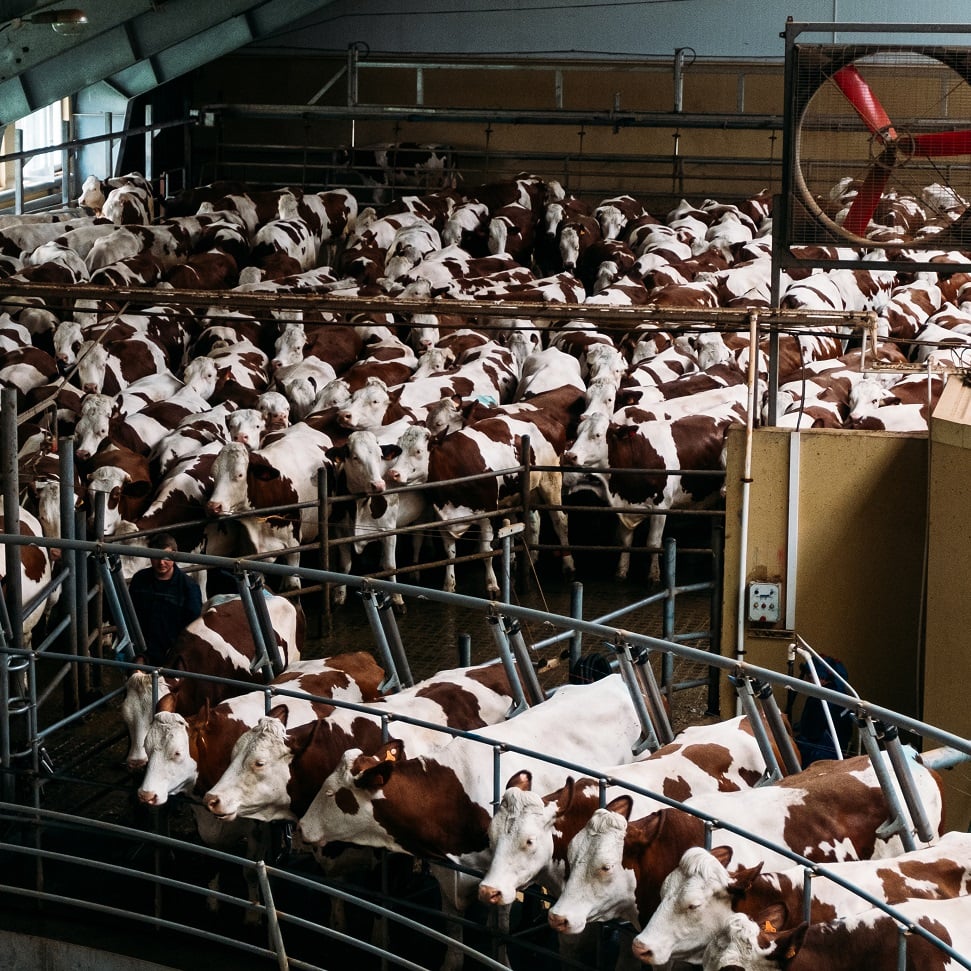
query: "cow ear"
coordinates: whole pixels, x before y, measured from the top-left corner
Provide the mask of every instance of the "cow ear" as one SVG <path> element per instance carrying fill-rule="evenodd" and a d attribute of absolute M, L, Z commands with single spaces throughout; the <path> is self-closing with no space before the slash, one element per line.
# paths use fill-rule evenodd
<path fill-rule="evenodd" d="M 267 713 L 268 717 L 272 717 L 278 719 L 285 727 L 287 723 L 289 712 L 288 706 L 284 704 L 273 706 Z"/>
<path fill-rule="evenodd" d="M 517 788 L 526 791 L 530 791 L 532 783 L 532 774 L 527 770 L 521 770 L 510 777 L 505 786 L 506 789 Z"/>
<path fill-rule="evenodd" d="M 762 909 L 754 919 L 759 929 L 759 938 L 761 946 L 765 947 L 770 943 L 779 941 L 780 937 L 788 932 L 783 930 L 787 914 L 784 905 L 780 903 L 774 903 Z"/>
<path fill-rule="evenodd" d="M 382 454 L 383 459 L 388 460 L 395 459 L 401 455 L 401 449 L 399 445 L 395 443 L 396 444 L 386 444 L 381 446 Z"/>
<path fill-rule="evenodd" d="M 623 816 L 629 821 L 633 804 L 631 796 L 626 794 L 617 797 L 606 805 L 607 810 Z"/>
<path fill-rule="evenodd" d="M 356 784 L 366 789 L 379 789 L 386 786 L 392 774 L 397 761 L 404 758 L 404 745 L 398 740 L 391 740 L 379 748 L 373 757 L 377 761 L 358 774 L 355 780 Z"/>
<path fill-rule="evenodd" d="M 160 698 L 156 710 L 159 712 L 163 711 L 165 712 L 174 713 L 176 708 L 176 695 L 173 691 Z"/>
<path fill-rule="evenodd" d="M 348 449 L 346 444 L 339 446 L 333 446 L 325 451 L 325 455 L 334 462 L 345 460 L 348 456 Z"/>
<path fill-rule="evenodd" d="M 764 946 L 769 944 L 773 945 L 772 957 L 779 962 L 781 967 L 787 967 L 792 960 L 796 957 L 804 942 L 809 927 L 808 923 L 804 922 L 796 927 L 782 932 L 771 937 L 767 933 L 763 943 L 763 935 L 760 930 L 760 943 Z"/>
<path fill-rule="evenodd" d="M 722 845 L 722 846 L 713 847 L 710 851 L 711 855 L 716 858 L 721 865 L 726 868 L 729 866 L 733 855 L 733 849 L 729 846 Z"/>
<path fill-rule="evenodd" d="M 750 868 L 740 867 L 732 873 L 732 880 L 728 887 L 729 892 L 734 895 L 742 895 L 749 891 L 754 881 L 761 873 L 764 863 L 762 862 Z"/>

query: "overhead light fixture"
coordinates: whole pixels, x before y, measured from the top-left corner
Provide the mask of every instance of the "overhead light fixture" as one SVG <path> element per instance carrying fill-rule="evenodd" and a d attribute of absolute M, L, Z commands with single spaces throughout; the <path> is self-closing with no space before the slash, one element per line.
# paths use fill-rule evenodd
<path fill-rule="evenodd" d="M 22 23 L 37 24 L 50 24 L 55 32 L 63 34 L 71 34 L 79 32 L 88 22 L 85 12 L 77 8 L 65 8 L 39 11 L 21 18 Z"/>

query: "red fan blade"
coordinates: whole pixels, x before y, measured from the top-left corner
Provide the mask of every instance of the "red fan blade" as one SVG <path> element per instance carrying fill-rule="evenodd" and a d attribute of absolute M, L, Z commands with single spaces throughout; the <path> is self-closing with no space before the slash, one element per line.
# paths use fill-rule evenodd
<path fill-rule="evenodd" d="M 892 141 L 897 137 L 889 118 L 873 91 L 854 66 L 850 64 L 833 74 L 832 78 L 872 133 L 879 134 L 884 142 Z"/>
<path fill-rule="evenodd" d="M 881 156 L 871 168 L 856 195 L 842 224 L 845 230 L 857 236 L 864 236 L 869 222 L 879 203 L 891 173 L 894 153 L 891 145 Z"/>
<path fill-rule="evenodd" d="M 971 129 L 948 132 L 930 133 L 919 135 L 913 137 L 914 155 L 922 157 L 941 157 L 959 155 L 971 155 Z"/>

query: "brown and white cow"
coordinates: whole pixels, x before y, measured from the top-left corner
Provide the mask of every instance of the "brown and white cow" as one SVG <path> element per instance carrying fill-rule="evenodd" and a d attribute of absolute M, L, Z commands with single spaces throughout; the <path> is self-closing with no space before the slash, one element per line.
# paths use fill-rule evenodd
<path fill-rule="evenodd" d="M 314 698 L 370 703 L 380 697 L 379 686 L 386 674 L 367 652 L 353 652 L 320 659 L 295 661 L 263 688 L 243 693 L 214 704 L 205 703 L 197 712 L 184 716 L 160 704 L 146 735 L 145 748 L 148 758 L 145 772 L 138 790 L 139 799 L 146 805 L 159 806 L 179 792 L 195 793 L 200 804 L 202 795 L 214 785 L 230 764 L 236 741 L 266 714 L 269 706 L 273 706 L 292 729 L 313 721 L 334 710 L 332 705 Z M 306 698 L 277 694 L 274 688 L 311 696 Z"/>
<path fill-rule="evenodd" d="M 775 908 L 772 923 L 777 931 L 795 928 L 808 917 L 812 924 L 849 916 L 868 910 L 873 904 L 850 887 L 894 906 L 909 899 L 936 900 L 971 894 L 971 833 L 947 832 L 936 844 L 889 858 L 828 863 L 813 875 L 808 910 L 804 866 L 766 873 L 762 866 L 730 868 L 730 849 L 717 847 L 711 852 L 699 847 L 687 850 L 675 870 L 663 881 L 660 905 L 633 943 L 633 953 L 645 964 L 662 965 L 673 959 L 699 962 L 708 943 L 727 926 L 736 912 L 756 919 L 769 907 Z"/>
<path fill-rule="evenodd" d="M 318 496 L 317 473 L 328 466 L 327 451 L 333 444 L 329 436 L 315 430 L 302 421 L 271 435 L 259 450 L 251 452 L 241 443 L 235 442 L 224 445 L 216 457 L 212 470 L 214 486 L 206 508 L 208 516 L 248 512 L 255 514 L 241 518 L 240 522 L 255 553 L 285 552 L 288 564 L 298 565 L 299 552 L 288 552 L 296 546 L 296 541 L 310 541 L 317 536 L 318 519 L 315 505 L 293 511 L 289 517 L 281 514 L 269 518 L 259 515 L 259 511 L 266 508 L 315 502 Z M 295 576 L 283 578 L 282 584 L 287 587 L 299 585 Z"/>
<path fill-rule="evenodd" d="M 130 747 L 126 762 L 131 770 L 143 767 L 147 760 L 144 744 L 155 710 L 167 710 L 186 716 L 195 713 L 206 703 L 214 704 L 265 681 L 261 672 L 251 671 L 251 665 L 256 653 L 256 644 L 241 599 L 230 596 L 208 604 L 199 618 L 188 625 L 177 639 L 166 660 L 166 666 L 179 673 L 161 676 L 158 681 L 158 709 L 153 705 L 152 675 L 137 670 L 128 679 L 120 713 L 129 733 Z M 276 636 L 277 648 L 285 665 L 300 658 L 305 634 L 305 618 L 301 609 L 285 598 L 273 596 L 267 599 L 267 608 Z M 206 676 L 232 680 L 235 685 L 206 680 Z"/>
<path fill-rule="evenodd" d="M 839 761 L 821 760 L 799 773 L 785 777 L 774 785 L 728 793 L 707 793 L 684 801 L 685 809 L 664 809 L 629 822 L 631 799 L 624 795 L 596 812 L 568 847 L 570 873 L 559 900 L 550 911 L 549 924 L 560 933 L 581 933 L 588 921 L 621 918 L 641 927 L 659 906 L 663 881 L 677 865 L 687 848 L 705 845 L 705 822 L 687 810 L 692 808 L 818 863 L 898 855 L 903 850 L 900 835 L 881 830 L 889 815 L 886 800 L 867 755 Z M 713 842 L 731 847 L 736 860 L 745 867 L 760 863 L 779 869 L 791 865 L 791 859 L 756 841 L 715 826 Z M 916 790 L 932 826 L 939 831 L 943 808 L 939 776 L 914 761 L 910 767 Z"/>
<path fill-rule="evenodd" d="M 134 334 L 124 340 L 101 343 L 86 340 L 78 350 L 77 381 L 84 391 L 116 395 L 138 379 L 166 372 L 168 364 L 164 348 L 151 337 Z"/>
<path fill-rule="evenodd" d="M 395 480 L 404 485 L 426 481 L 434 484 L 428 495 L 440 523 L 447 559 L 454 560 L 457 542 L 474 523 L 470 517 L 481 516 L 477 521 L 480 553 L 490 553 L 494 531 L 490 516 L 519 499 L 523 440 L 528 436 L 530 465 L 540 467 L 529 472 L 529 488 L 544 503 L 554 507 L 550 513 L 551 522 L 564 549 L 568 548 L 566 516 L 557 507 L 561 504 L 559 475 L 546 469 L 559 465 L 559 456 L 539 425 L 532 423 L 527 412 L 517 415 L 495 414 L 469 424 L 434 445 L 426 428 L 409 433 L 407 452 L 404 438 L 399 444 L 403 451 L 394 464 Z M 496 597 L 500 589 L 491 556 L 484 559 L 487 595 Z M 445 569 L 444 589 L 453 591 L 456 587 L 454 564 L 449 563 Z M 532 542 L 536 542 L 539 534 L 538 514 L 533 513 L 526 525 Z M 568 552 L 563 559 L 562 568 L 565 575 L 573 575 L 574 560 Z M 487 470 L 498 472 L 495 478 L 480 478 L 465 482 L 457 481 Z"/>
<path fill-rule="evenodd" d="M 237 743 L 220 779 L 213 780 L 205 797 L 206 807 L 218 818 L 228 820 L 243 817 L 264 820 L 284 819 L 297 820 L 307 811 L 325 779 L 332 773 L 349 747 L 372 755 L 384 744 L 382 716 L 396 717 L 394 732 L 409 759 L 430 754 L 450 742 L 453 736 L 432 726 L 471 731 L 504 721 L 513 704 L 512 694 L 504 668 L 499 662 L 441 671 L 415 685 L 373 701 L 367 709 L 330 706 L 314 719 L 300 723 L 278 711 L 255 722 Z"/>
<path fill-rule="evenodd" d="M 778 971 L 853 971 L 864 967 L 869 971 L 897 971 L 900 967 L 902 943 L 906 948 L 906 968 L 924 971 L 947 971 L 967 967 L 967 955 L 971 954 L 971 935 L 967 919 L 968 903 L 962 898 L 902 902 L 895 907 L 908 931 L 903 942 L 901 922 L 881 909 L 873 908 L 855 916 L 812 925 L 802 924 L 797 929 L 775 932 L 772 910 L 767 911 L 759 924 L 744 915 L 736 915 L 704 952 L 703 971 Z M 960 963 L 916 928 L 942 942 L 964 958 Z"/>
<path fill-rule="evenodd" d="M 690 507 L 707 507 L 718 501 L 720 490 L 719 478 L 708 473 L 720 470 L 725 436 L 729 426 L 742 420 L 731 403 L 715 414 L 690 415 L 672 420 L 648 421 L 633 425 L 618 425 L 598 413 L 589 414 L 580 423 L 577 438 L 563 457 L 563 465 L 582 468 L 615 470 L 607 474 L 599 472 L 580 473 L 564 484 L 568 492 L 593 486 L 611 507 L 618 509 L 618 532 L 622 550 L 616 572 L 617 578 L 626 578 L 629 571 L 631 545 L 636 526 L 654 512 Z M 663 514 L 650 520 L 647 544 L 655 552 L 660 546 L 666 520 Z M 648 576 L 653 583 L 660 579 L 659 555 L 653 552 Z"/>
<path fill-rule="evenodd" d="M 229 761 L 234 740 L 265 711 L 268 696 L 264 690 L 234 697 L 211 708 L 208 704 L 188 721 L 182 715 L 163 710 L 156 713 L 147 733 L 145 745 L 149 761 L 137 794 L 141 803 L 156 810 L 166 804 L 170 794 L 186 793 L 200 840 L 209 847 L 234 853 L 244 841 L 248 859 L 259 860 L 267 853 L 268 832 L 260 823 L 250 820 L 223 821 L 215 818 L 202 804 L 201 795 Z M 322 660 L 297 662 L 272 682 L 273 686 L 314 696 L 360 701 L 374 697 L 382 673 L 369 654 L 357 653 Z M 325 703 L 297 697 L 283 696 L 277 699 L 280 709 L 287 711 L 296 724 L 315 719 Z M 259 902 L 258 883 L 250 867 L 244 871 L 251 902 Z M 251 912 L 244 917 L 246 923 L 258 921 L 258 915 Z M 217 909 L 218 900 L 210 897 L 206 902 L 212 910 Z M 218 873 L 208 886 L 215 891 L 219 878 Z"/>
<path fill-rule="evenodd" d="M 538 880 L 555 895 L 566 880 L 566 851 L 568 844 L 600 805 L 600 785 L 598 779 L 571 779 L 561 788 L 545 795 L 533 791 L 531 781 L 520 774 L 507 789 L 489 827 L 491 863 L 479 886 L 479 897 L 484 903 L 513 904 L 517 891 Z M 612 781 L 605 792 L 608 800 L 620 794 L 626 784 L 681 800 L 708 791 L 733 791 L 754 786 L 765 778 L 766 763 L 745 715 L 729 721 L 684 729 L 671 743 L 637 761 L 604 769 L 604 775 Z M 658 800 L 631 792 L 637 816 L 664 807 Z"/>
<path fill-rule="evenodd" d="M 541 758 L 524 756 L 505 747 L 512 744 L 534 751 L 555 751 L 557 758 L 580 763 L 616 764 L 631 758 L 641 728 L 630 695 L 619 674 L 589 684 L 560 686 L 549 699 L 498 725 L 484 727 L 476 733 L 487 744 L 460 736 L 430 755 L 411 758 L 394 739 L 371 755 L 352 747 L 344 753 L 336 769 L 329 775 L 298 825 L 305 841 L 317 845 L 340 841 L 395 850 L 430 859 L 448 859 L 470 868 L 488 865 L 488 829 L 494 790 L 494 773 L 504 780 L 521 771 L 529 771 L 537 788 L 546 792 L 563 783 L 567 770 Z M 432 867 L 441 886 L 445 913 L 460 914 L 473 902 L 476 880 L 456 871 Z M 443 967 L 454 969 L 461 965 L 461 953 L 450 949 Z"/>
<path fill-rule="evenodd" d="M 53 561 L 48 548 L 32 544 L 19 545 L 20 557 L 20 578 L 22 605 L 30 604 L 51 583 L 53 572 Z M 44 533 L 41 523 L 36 516 L 21 505 L 18 512 L 19 534 L 25 537 L 42 537 Z M 32 633 L 44 615 L 48 602 L 42 600 L 23 616 L 23 643 L 29 647 Z M 3 594 L 7 596 L 8 578 L 8 557 L 6 544 L 0 544 L 0 580 L 3 586 Z M 0 530 L 7 531 L 2 498 L 0 496 Z M 59 595 L 57 588 L 48 603 L 56 603 Z"/>
<path fill-rule="evenodd" d="M 382 445 L 372 431 L 360 430 L 352 433 L 344 444 L 329 451 L 329 457 L 340 464 L 340 475 L 347 493 L 355 497 L 349 509 L 347 529 L 354 538 L 353 551 L 359 556 L 371 542 L 378 541 L 381 550 L 379 569 L 390 574 L 389 579 L 395 580 L 397 535 L 391 531 L 420 521 L 426 514 L 429 502 L 422 491 L 406 491 L 387 494 L 385 477 L 399 448 L 393 445 Z M 343 571 L 350 572 L 351 561 L 349 545 L 341 545 L 340 550 Z M 414 533 L 412 537 L 414 552 L 413 560 L 417 561 L 422 539 L 421 533 Z M 335 603 L 342 604 L 346 598 L 346 588 L 342 584 L 334 592 Z M 392 601 L 399 612 L 404 610 L 404 598 L 396 591 L 392 596 Z"/>

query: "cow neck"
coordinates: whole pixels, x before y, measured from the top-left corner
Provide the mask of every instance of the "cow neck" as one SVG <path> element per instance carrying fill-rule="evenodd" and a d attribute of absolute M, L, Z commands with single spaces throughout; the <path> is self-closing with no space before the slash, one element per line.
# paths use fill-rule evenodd
<path fill-rule="evenodd" d="M 487 850 L 489 815 L 485 808 L 474 802 L 462 786 L 454 770 L 432 759 L 416 758 L 398 762 L 382 791 L 383 798 L 374 799 L 372 804 L 375 821 L 387 831 L 396 842 L 408 852 L 417 856 L 454 859 Z"/>
<path fill-rule="evenodd" d="M 660 904 L 662 883 L 667 874 L 676 869 L 685 850 L 691 847 L 705 845 L 705 827 L 701 819 L 681 810 L 671 808 L 661 810 L 629 823 L 624 842 L 623 866 L 634 871 L 636 880 L 636 904 L 643 927 Z"/>

